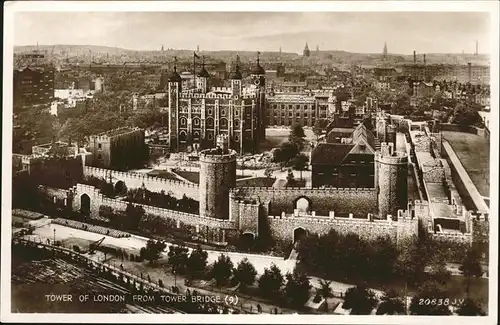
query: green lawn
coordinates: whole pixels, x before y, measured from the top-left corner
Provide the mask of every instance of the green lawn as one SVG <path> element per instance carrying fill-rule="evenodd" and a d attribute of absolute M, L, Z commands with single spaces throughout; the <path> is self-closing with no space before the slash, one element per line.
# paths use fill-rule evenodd
<path fill-rule="evenodd" d="M 480 194 L 484 196 L 489 196 L 490 191 L 489 176 L 490 178 L 489 170 L 490 148 L 488 140 L 483 137 L 474 134 L 459 132 L 443 131 L 443 136 L 450 144 L 454 150 L 475 186 L 476 186 Z"/>

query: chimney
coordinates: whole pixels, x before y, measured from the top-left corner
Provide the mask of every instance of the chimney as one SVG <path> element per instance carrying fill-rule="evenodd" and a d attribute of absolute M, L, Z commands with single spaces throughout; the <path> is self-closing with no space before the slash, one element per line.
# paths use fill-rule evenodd
<path fill-rule="evenodd" d="M 413 61 L 415 65 L 417 61 L 416 58 L 416 52 L 414 49 L 413 54 Z"/>
<path fill-rule="evenodd" d="M 426 64 L 426 55 L 424 52 L 423 57 L 424 64 Z"/>
<path fill-rule="evenodd" d="M 471 67 L 471 62 L 469 62 L 468 65 L 468 81 L 470 84 L 471 80 L 471 76 L 472 74 Z"/>

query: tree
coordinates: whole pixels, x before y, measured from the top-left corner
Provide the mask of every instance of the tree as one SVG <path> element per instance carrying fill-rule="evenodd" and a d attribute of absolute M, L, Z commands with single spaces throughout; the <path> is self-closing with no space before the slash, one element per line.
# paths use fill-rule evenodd
<path fill-rule="evenodd" d="M 476 247 L 472 247 L 467 250 L 464 258 L 461 263 L 459 269 L 463 275 L 466 279 L 466 290 L 468 295 L 469 293 L 470 284 L 472 277 L 480 277 L 482 274 L 482 269 L 480 263 L 480 253 Z"/>
<path fill-rule="evenodd" d="M 379 315 L 401 315 L 406 313 L 406 307 L 403 299 L 397 295 L 395 291 L 391 290 L 385 293 L 381 298 L 381 302 L 378 307 L 376 314 Z"/>
<path fill-rule="evenodd" d="M 422 263 L 422 258 L 421 253 L 416 240 L 414 239 L 410 239 L 400 244 L 399 252 L 398 257 L 396 263 L 396 269 L 399 275 L 403 278 L 409 283 L 419 283 L 425 274 L 424 271 L 425 267 L 425 263 Z"/>
<path fill-rule="evenodd" d="M 273 263 L 268 270 L 268 268 L 264 268 L 264 272 L 259 279 L 259 289 L 262 296 L 267 297 L 275 298 L 275 299 L 279 297 L 281 287 L 284 283 L 284 279 L 280 269 Z"/>
<path fill-rule="evenodd" d="M 264 174 L 266 178 L 270 178 L 271 177 L 273 172 L 272 173 L 272 169 L 268 168 L 266 168 L 264 172 Z"/>
<path fill-rule="evenodd" d="M 187 261 L 187 269 L 194 274 L 199 274 L 206 270 L 205 269 L 207 264 L 207 261 L 208 253 L 202 249 L 200 245 L 198 245 L 196 249 L 192 251 Z"/>
<path fill-rule="evenodd" d="M 287 185 L 285 186 L 292 186 L 296 185 L 296 180 L 295 182 L 294 176 L 292 170 L 289 169 L 288 172 L 286 179 L 287 181 Z"/>
<path fill-rule="evenodd" d="M 444 285 L 450 280 L 451 276 L 451 271 L 447 270 L 445 260 L 438 255 L 435 255 L 431 262 L 431 268 L 430 275 L 431 279 L 442 285 Z"/>
<path fill-rule="evenodd" d="M 289 142 L 285 142 L 278 148 L 274 150 L 274 155 L 273 159 L 274 161 L 282 164 L 282 166 L 286 166 L 289 162 L 292 159 L 299 153 L 299 149 L 295 143 Z"/>
<path fill-rule="evenodd" d="M 412 299 L 410 305 L 410 311 L 412 315 L 451 315 L 451 312 L 448 306 L 443 303 L 439 304 L 439 301 L 443 302 L 447 299 L 449 295 L 442 289 L 438 283 L 432 281 L 428 281 L 421 285 L 420 289 Z"/>
<path fill-rule="evenodd" d="M 179 273 L 183 273 L 186 269 L 188 262 L 188 248 L 182 243 L 177 243 L 179 244 L 169 246 L 168 259 L 168 263 L 171 267 L 173 272 Z"/>
<path fill-rule="evenodd" d="M 323 130 L 321 127 L 321 124 L 320 119 L 317 118 L 313 127 L 313 133 L 315 134 L 317 141 Z"/>
<path fill-rule="evenodd" d="M 215 261 L 212 269 L 212 277 L 216 280 L 217 286 L 220 286 L 228 282 L 228 281 L 232 274 L 233 264 L 228 256 L 221 254 L 218 259 L 219 260 Z"/>
<path fill-rule="evenodd" d="M 309 293 L 311 286 L 306 274 L 297 270 L 296 267 L 292 273 L 287 273 L 286 276 L 287 281 L 284 289 L 286 297 L 289 302 L 293 307 L 297 308 L 301 308 L 304 304 L 309 298 Z"/>
<path fill-rule="evenodd" d="M 482 309 L 480 304 L 479 302 L 468 297 L 464 299 L 464 300 L 460 305 L 457 310 L 457 314 L 461 316 L 485 316 L 486 314 Z"/>
<path fill-rule="evenodd" d="M 148 240 L 148 241 L 143 251 L 141 248 L 141 254 L 143 255 L 144 259 L 148 260 L 151 264 L 155 262 L 160 258 L 161 254 L 166 247 L 165 243 L 161 241 L 156 241 L 152 239 Z"/>
<path fill-rule="evenodd" d="M 256 279 L 257 272 L 253 265 L 251 264 L 247 258 L 244 258 L 240 263 L 239 262 L 235 271 L 235 275 L 236 279 L 240 282 L 241 285 L 245 286 L 249 286 L 253 285 Z"/>
<path fill-rule="evenodd" d="M 316 294 L 325 299 L 325 312 L 329 311 L 328 310 L 328 301 L 327 303 L 328 298 L 334 297 L 333 296 L 333 292 L 330 286 L 331 282 L 332 281 L 326 281 L 322 279 L 320 279 L 320 283 L 319 281 L 320 287 L 316 289 Z"/>
<path fill-rule="evenodd" d="M 295 170 L 299 170 L 301 179 L 302 179 L 302 171 L 306 169 L 309 161 L 309 157 L 306 155 L 302 153 L 301 153 L 294 157 L 292 161 L 293 167 Z"/>
<path fill-rule="evenodd" d="M 351 309 L 350 314 L 355 315 L 370 315 L 377 303 L 377 299 L 372 291 L 363 286 L 357 286 L 348 289 L 345 294 L 343 306 L 344 309 Z"/>
<path fill-rule="evenodd" d="M 305 133 L 303 127 L 299 124 L 295 124 L 291 126 L 289 138 L 289 142 L 290 142 L 295 145 L 298 149 L 298 151 L 301 151 L 304 147 L 304 143 Z"/>

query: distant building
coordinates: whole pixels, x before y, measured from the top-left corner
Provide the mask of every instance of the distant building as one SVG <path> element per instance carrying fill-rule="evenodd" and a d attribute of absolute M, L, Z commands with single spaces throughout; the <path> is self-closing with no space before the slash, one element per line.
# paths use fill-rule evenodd
<path fill-rule="evenodd" d="M 127 170 L 133 168 L 141 168 L 148 157 L 148 149 L 145 143 L 145 138 L 144 129 L 124 127 L 112 130 L 95 135 L 90 136 L 89 146 L 90 151 L 93 155 L 93 166 L 110 169 L 123 170 Z"/>
<path fill-rule="evenodd" d="M 317 92 L 316 94 L 312 93 L 278 93 L 272 94 L 267 97 L 268 106 L 267 115 L 267 124 L 272 125 L 289 126 L 295 124 L 312 127 L 319 120 L 325 120 L 329 116 L 329 112 L 335 105 L 335 99 L 332 92 Z"/>
<path fill-rule="evenodd" d="M 310 50 L 307 43 L 306 42 L 303 52 L 303 56 L 305 57 L 309 57 L 310 55 Z"/>
<path fill-rule="evenodd" d="M 436 64 L 409 64 L 403 65 L 403 69 L 402 74 L 416 81 L 429 81 L 433 80 L 442 81 L 444 80 L 449 81 L 456 81 L 460 83 L 483 84 L 490 84 L 490 67 L 481 65 L 473 65 L 469 63 L 468 65 Z"/>
<path fill-rule="evenodd" d="M 54 99 L 54 70 L 51 68 L 34 68 L 28 67 L 20 70 L 14 70 L 14 81 L 13 86 L 14 94 L 14 105 L 24 106 L 37 105 L 49 105 Z"/>

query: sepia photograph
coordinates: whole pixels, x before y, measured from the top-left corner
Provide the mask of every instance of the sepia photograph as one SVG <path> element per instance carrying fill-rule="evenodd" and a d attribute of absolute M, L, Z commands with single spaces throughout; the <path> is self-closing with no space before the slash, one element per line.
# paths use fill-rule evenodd
<path fill-rule="evenodd" d="M 113 321 L 275 323 L 432 323 L 439 322 L 493 324 L 497 322 L 498 170 L 498 2 L 447 2 L 375 1 L 348 3 L 340 1 L 108 2 L 5 2 L 2 174 L 2 321 Z"/>

